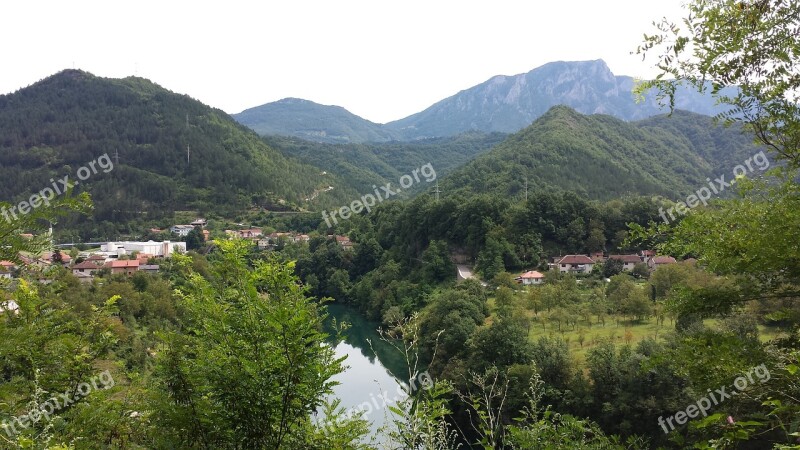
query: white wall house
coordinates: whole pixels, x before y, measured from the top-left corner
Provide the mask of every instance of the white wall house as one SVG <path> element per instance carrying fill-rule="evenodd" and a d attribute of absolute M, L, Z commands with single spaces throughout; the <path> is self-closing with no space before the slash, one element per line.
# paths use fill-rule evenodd
<path fill-rule="evenodd" d="M 194 228 L 194 226 L 190 225 L 174 225 L 170 227 L 170 232 L 178 235 L 184 237 L 188 235 Z"/>
<path fill-rule="evenodd" d="M 556 260 L 554 264 L 554 267 L 561 272 L 578 273 L 586 274 L 591 273 L 594 265 L 594 261 L 586 255 L 568 255 Z"/>
<path fill-rule="evenodd" d="M 120 242 L 111 242 L 101 245 L 101 252 L 116 253 L 120 255 L 126 255 L 132 252 L 144 253 L 159 257 L 169 257 L 175 252 L 186 253 L 186 242 L 176 242 L 168 241 L 158 242 L 152 241 L 144 242 L 122 241 Z"/>

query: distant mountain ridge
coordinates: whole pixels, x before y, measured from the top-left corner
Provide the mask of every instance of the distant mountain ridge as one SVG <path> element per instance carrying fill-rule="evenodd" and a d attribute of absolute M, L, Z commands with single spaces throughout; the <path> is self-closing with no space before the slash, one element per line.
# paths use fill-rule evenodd
<path fill-rule="evenodd" d="M 528 127 L 510 136 L 495 147 L 454 171 L 440 183 L 445 195 L 489 193 L 514 198 L 523 197 L 526 185 L 529 191 L 566 190 L 588 198 L 606 200 L 628 195 L 658 195 L 675 200 L 682 198 L 707 184 L 707 178 L 731 173 L 734 166 L 762 150 L 754 145 L 752 135 L 741 132 L 741 128 L 716 125 L 711 117 L 680 111 L 670 116 L 662 115 L 635 122 L 626 122 L 608 115 L 584 115 L 567 106 L 555 106 Z"/>
<path fill-rule="evenodd" d="M 236 120 L 263 135 L 270 134 L 298 137 L 318 142 L 343 143 L 383 142 L 453 136 L 469 131 L 513 133 L 526 127 L 555 105 L 566 105 L 583 114 L 607 114 L 626 121 L 639 120 L 668 112 L 657 103 L 655 94 L 646 95 L 644 101 L 637 103 L 632 91 L 636 81 L 631 77 L 614 75 L 603 60 L 569 62 L 551 62 L 525 73 L 512 76 L 499 75 L 438 102 L 419 113 L 382 125 L 361 118 L 340 107 L 319 105 L 306 100 L 287 99 L 253 108 L 234 115 Z M 699 93 L 689 87 L 678 90 L 675 108 L 705 115 L 714 115 L 722 111 L 710 95 Z"/>
<path fill-rule="evenodd" d="M 401 139 L 400 134 L 381 125 L 369 121 L 351 113 L 342 107 L 322 105 L 308 100 L 293 98 L 286 98 L 281 100 L 245 110 L 233 116 L 235 120 L 262 135 L 277 135 L 297 137 L 312 141 L 328 143 L 347 143 L 384 142 Z"/>
<path fill-rule="evenodd" d="M 654 95 L 647 95 L 642 103 L 637 103 L 632 91 L 635 81 L 632 77 L 614 75 L 603 60 L 573 62 L 552 62 L 526 73 L 512 76 L 495 76 L 485 82 L 449 97 L 414 115 L 386 124 L 386 128 L 400 132 L 406 140 L 432 136 L 446 136 L 470 130 L 477 130 L 485 132 L 516 132 L 529 125 L 552 107 L 558 105 L 566 105 L 583 114 L 607 114 L 629 122 L 668 112 L 659 106 Z M 705 115 L 714 115 L 722 111 L 711 96 L 687 88 L 678 90 L 675 108 Z"/>

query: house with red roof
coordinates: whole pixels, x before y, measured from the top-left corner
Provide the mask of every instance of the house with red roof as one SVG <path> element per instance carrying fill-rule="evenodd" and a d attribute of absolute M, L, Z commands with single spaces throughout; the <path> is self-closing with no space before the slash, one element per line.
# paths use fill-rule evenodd
<path fill-rule="evenodd" d="M 138 260 L 114 260 L 106 263 L 103 267 L 110 269 L 112 274 L 121 274 L 132 275 L 138 271 L 140 264 Z"/>
<path fill-rule="evenodd" d="M 520 282 L 524 285 L 538 285 L 543 283 L 545 278 L 543 274 L 537 271 L 528 271 L 519 276 L 517 279 Z"/>
<path fill-rule="evenodd" d="M 659 267 L 670 264 L 674 264 L 677 263 L 676 258 L 669 256 L 656 256 L 649 259 L 647 263 L 651 271 L 655 270 Z"/>
<path fill-rule="evenodd" d="M 565 256 L 556 258 L 553 267 L 563 273 L 590 274 L 595 263 L 588 255 L 567 255 Z"/>
<path fill-rule="evenodd" d="M 72 266 L 72 274 L 80 278 L 83 279 L 88 275 L 90 277 L 94 275 L 98 271 L 102 268 L 94 263 L 87 260 L 79 263 Z"/>

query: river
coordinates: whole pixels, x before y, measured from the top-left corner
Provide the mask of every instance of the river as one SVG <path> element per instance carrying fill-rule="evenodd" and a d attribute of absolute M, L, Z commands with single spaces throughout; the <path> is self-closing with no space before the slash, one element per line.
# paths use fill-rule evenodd
<path fill-rule="evenodd" d="M 402 355 L 380 339 L 377 329 L 380 324 L 366 320 L 358 311 L 344 305 L 328 304 L 329 317 L 327 323 L 329 333 L 332 320 L 349 323 L 350 327 L 344 334 L 344 340 L 335 347 L 337 357 L 348 356 L 344 363 L 348 369 L 332 378 L 341 384 L 334 387 L 334 396 L 341 400 L 341 406 L 347 410 L 359 409 L 366 411 L 364 418 L 371 422 L 371 435 L 377 437 L 379 429 L 391 418 L 391 412 L 384 406 L 386 398 L 390 403 L 399 399 L 401 383 L 407 384 L 408 375 Z"/>

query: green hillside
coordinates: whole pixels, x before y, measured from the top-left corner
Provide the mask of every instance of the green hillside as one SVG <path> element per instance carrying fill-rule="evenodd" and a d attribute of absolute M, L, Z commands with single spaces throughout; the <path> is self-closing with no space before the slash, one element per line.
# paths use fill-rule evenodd
<path fill-rule="evenodd" d="M 245 110 L 233 116 L 237 121 L 263 135 L 272 135 L 293 136 L 316 142 L 339 143 L 384 142 L 400 139 L 399 133 L 385 128 L 381 125 L 369 121 L 351 113 L 342 107 L 323 105 L 307 100 L 292 98 L 288 98 Z"/>
<path fill-rule="evenodd" d="M 734 167 L 760 151 L 750 138 L 737 129 L 716 126 L 710 117 L 679 111 L 671 116 L 661 116 L 630 123 L 605 115 L 583 115 L 566 106 L 556 106 L 527 128 L 511 136 L 492 150 L 451 174 L 442 184 L 445 191 L 490 193 L 508 196 L 523 195 L 526 179 L 529 191 L 540 189 L 563 189 L 596 199 L 609 199 L 631 194 L 646 195 L 660 195 L 670 198 L 679 198 L 707 184 L 706 178 L 726 174 L 729 181 Z"/>
<path fill-rule="evenodd" d="M 500 133 L 485 134 L 478 132 L 471 132 L 452 137 L 428 139 L 410 142 L 369 143 L 357 144 L 324 144 L 296 138 L 276 136 L 267 136 L 263 139 L 272 147 L 317 167 L 321 170 L 338 174 L 342 179 L 346 179 L 354 188 L 362 192 L 369 192 L 372 185 L 381 185 L 387 182 L 397 183 L 399 178 L 426 164 L 431 164 L 439 179 L 501 142 L 507 135 Z M 421 183 L 413 188 L 429 187 L 427 183 Z"/>
<path fill-rule="evenodd" d="M 82 71 L 66 70 L 12 94 L 0 96 L 0 198 L 14 203 L 52 184 L 49 180 L 67 175 L 74 179 L 79 168 L 105 154 L 115 163 L 113 170 L 94 174 L 77 188 L 91 192 L 96 208 L 90 224 L 81 226 L 85 238 L 109 236 L 118 224 L 123 232 L 127 223 L 171 216 L 177 209 L 224 215 L 254 207 L 272 210 L 293 210 L 343 204 L 357 193 L 335 176 L 320 177 L 318 169 L 287 157 L 269 146 L 256 134 L 233 120 L 226 114 L 183 95 L 178 95 L 142 78 L 109 79 L 97 77 Z M 330 185 L 338 188 L 317 197 L 311 205 L 304 200 L 316 191 Z"/>

